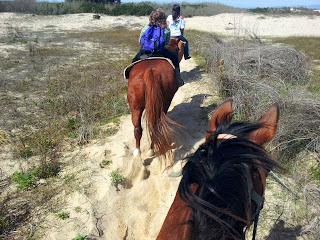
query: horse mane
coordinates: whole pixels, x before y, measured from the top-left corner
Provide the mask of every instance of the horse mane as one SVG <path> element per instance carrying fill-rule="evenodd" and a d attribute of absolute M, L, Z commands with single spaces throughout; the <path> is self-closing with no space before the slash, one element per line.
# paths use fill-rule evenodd
<path fill-rule="evenodd" d="M 187 223 L 191 225 L 191 232 L 199 237 L 196 239 L 245 239 L 243 228 L 250 225 L 252 219 L 249 215 L 251 211 L 251 187 L 246 172 L 244 169 L 247 164 L 252 167 L 259 168 L 266 172 L 280 166 L 270 158 L 262 146 L 256 144 L 248 139 L 248 134 L 262 127 L 262 123 L 242 123 L 238 122 L 230 124 L 226 124 L 228 115 L 220 123 L 216 122 L 217 129 L 211 133 L 206 142 L 200 146 L 198 150 L 191 156 L 187 158 L 187 162 L 183 169 L 183 177 L 179 186 L 179 195 L 193 210 L 192 219 Z M 219 134 L 231 134 L 238 137 L 236 138 L 222 140 L 217 138 Z M 191 189 L 192 183 L 198 186 L 194 193 Z"/>

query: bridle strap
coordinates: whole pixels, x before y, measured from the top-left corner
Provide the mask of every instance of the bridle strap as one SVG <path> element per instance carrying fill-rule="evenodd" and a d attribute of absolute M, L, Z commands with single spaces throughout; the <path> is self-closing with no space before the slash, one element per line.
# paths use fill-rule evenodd
<path fill-rule="evenodd" d="M 242 163 L 243 169 L 245 169 L 245 175 L 247 179 L 248 183 L 248 184 L 252 190 L 251 191 L 251 201 L 255 202 L 257 206 L 255 213 L 252 215 L 251 220 L 254 224 L 253 235 L 252 240 L 255 240 L 257 230 L 257 226 L 260 213 L 261 210 L 263 206 L 263 197 L 261 196 L 254 190 L 252 181 L 248 165 L 244 163 Z"/>
<path fill-rule="evenodd" d="M 261 206 L 260 208 L 258 205 L 257 210 L 255 214 L 254 224 L 253 235 L 252 240 L 255 240 L 257 230 L 257 226 L 260 212 L 261 208 Z"/>

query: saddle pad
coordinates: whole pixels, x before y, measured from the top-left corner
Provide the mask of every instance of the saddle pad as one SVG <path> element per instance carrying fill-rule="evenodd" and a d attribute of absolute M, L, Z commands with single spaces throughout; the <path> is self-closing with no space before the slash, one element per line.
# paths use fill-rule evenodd
<path fill-rule="evenodd" d="M 124 78 L 127 79 L 129 78 L 129 74 L 134 65 L 142 61 L 153 60 L 158 59 L 167 60 L 165 61 L 169 62 L 173 69 L 175 69 L 175 68 L 171 60 L 167 58 L 161 57 L 150 57 L 146 59 L 139 60 L 131 64 L 124 69 Z"/>

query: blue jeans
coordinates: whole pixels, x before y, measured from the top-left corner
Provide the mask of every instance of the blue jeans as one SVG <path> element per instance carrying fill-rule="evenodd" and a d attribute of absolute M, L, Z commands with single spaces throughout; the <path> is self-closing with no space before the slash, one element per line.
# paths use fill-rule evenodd
<path fill-rule="evenodd" d="M 189 56 L 189 49 L 188 42 L 184 36 L 182 34 L 181 37 L 181 41 L 186 42 L 184 49 L 184 56 L 185 58 Z"/>

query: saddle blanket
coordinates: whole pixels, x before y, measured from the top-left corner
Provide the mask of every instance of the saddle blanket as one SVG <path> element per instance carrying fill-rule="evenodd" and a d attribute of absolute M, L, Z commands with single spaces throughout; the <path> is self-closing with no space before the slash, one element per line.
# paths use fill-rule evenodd
<path fill-rule="evenodd" d="M 142 59 L 131 64 L 124 69 L 124 78 L 127 79 L 129 78 L 129 74 L 134 65 L 142 61 L 152 60 L 159 59 L 165 60 L 170 63 L 174 70 L 175 68 L 171 60 L 167 58 L 161 57 L 148 57 L 150 58 Z"/>

